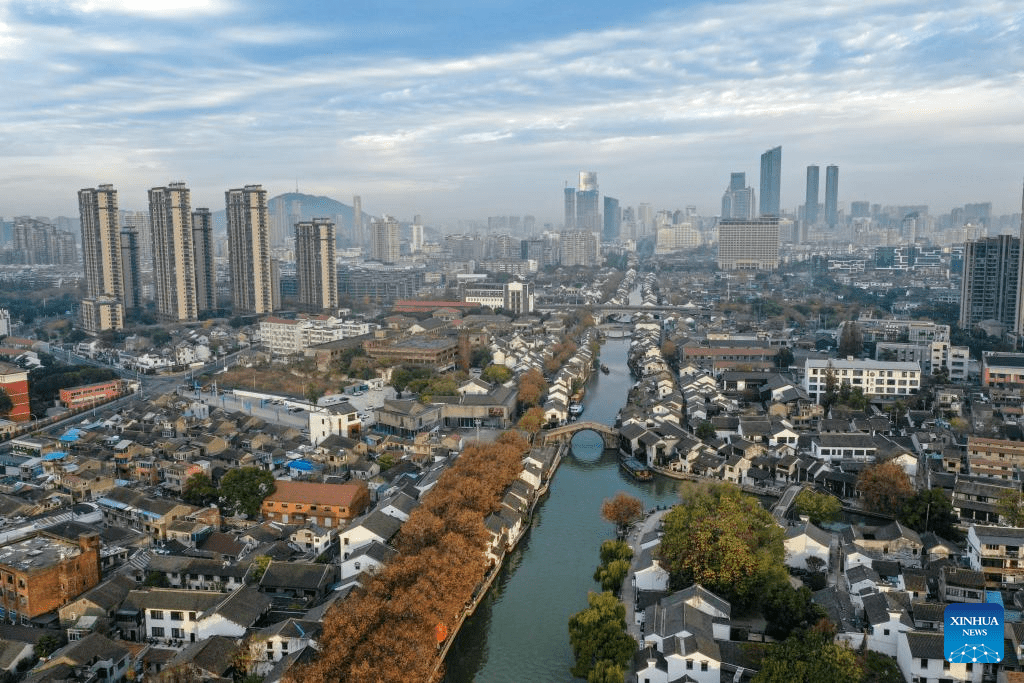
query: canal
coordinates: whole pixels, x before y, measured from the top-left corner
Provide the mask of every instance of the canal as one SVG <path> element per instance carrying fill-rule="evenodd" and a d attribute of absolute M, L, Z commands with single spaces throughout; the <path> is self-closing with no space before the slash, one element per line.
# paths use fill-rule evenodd
<path fill-rule="evenodd" d="M 563 459 L 546 499 L 538 507 L 531 529 L 508 559 L 490 592 L 462 628 L 446 660 L 447 683 L 520 683 L 524 681 L 579 681 L 568 672 L 573 662 L 568 637 L 568 619 L 586 606 L 588 591 L 599 589 L 591 577 L 599 561 L 598 553 L 601 542 L 614 536 L 613 526 L 600 517 L 601 502 L 621 490 L 642 500 L 646 508 L 677 503 L 679 482 L 658 477 L 647 483 L 638 483 L 619 470 L 616 452 L 604 450 L 602 438 L 593 432 L 580 432 L 572 442 L 572 454 Z M 586 387 L 582 419 L 612 425 L 633 381 L 625 364 L 630 339 L 614 339 L 603 344 L 600 357 L 611 373 L 595 372 Z"/>

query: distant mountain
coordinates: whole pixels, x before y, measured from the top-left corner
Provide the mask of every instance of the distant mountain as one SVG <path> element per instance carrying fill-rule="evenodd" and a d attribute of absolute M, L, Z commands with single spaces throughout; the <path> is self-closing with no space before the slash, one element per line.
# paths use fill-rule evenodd
<path fill-rule="evenodd" d="M 354 212 L 353 207 L 328 197 L 311 195 L 297 192 L 290 192 L 268 199 L 268 212 L 272 222 L 279 216 L 283 216 L 284 220 L 290 223 L 288 233 L 293 233 L 293 222 L 310 220 L 314 218 L 330 218 L 336 222 L 339 243 L 345 243 L 351 237 L 351 230 L 354 223 Z M 213 212 L 214 232 L 226 235 L 226 225 L 225 210 Z M 372 216 L 363 211 L 364 226 L 368 226 Z"/>

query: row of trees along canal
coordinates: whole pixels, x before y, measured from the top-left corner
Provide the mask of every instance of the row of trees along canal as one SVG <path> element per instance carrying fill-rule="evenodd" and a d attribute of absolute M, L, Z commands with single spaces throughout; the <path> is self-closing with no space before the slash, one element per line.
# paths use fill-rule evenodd
<path fill-rule="evenodd" d="M 670 573 L 670 586 L 674 591 L 696 583 L 731 602 L 733 617 L 765 618 L 767 634 L 782 642 L 744 644 L 750 660 L 756 663 L 755 683 L 890 683 L 902 682 L 902 675 L 892 659 L 870 652 L 857 652 L 834 642 L 835 628 L 822 608 L 811 601 L 811 591 L 806 585 L 794 590 L 784 563 L 784 531 L 754 497 L 744 494 L 732 484 L 706 483 L 685 485 L 681 503 L 666 514 L 659 555 L 662 566 Z M 625 610 L 617 595 L 623 581 L 622 565 L 633 556 L 629 546 L 621 541 L 606 541 L 601 548 L 601 564 L 594 575 L 606 591 L 589 595 L 588 606 L 569 620 L 570 639 L 576 662 L 571 673 L 592 683 L 622 683 L 638 644 L 626 633 Z M 619 495 L 604 505 L 604 517 L 620 525 L 625 503 Z"/>
<path fill-rule="evenodd" d="M 489 571 L 483 552 L 488 538 L 483 518 L 499 506 L 503 491 L 515 480 L 521 469 L 521 458 L 529 446 L 516 432 L 504 432 L 495 443 L 468 446 L 404 523 L 394 544 L 400 553 L 356 593 L 326 615 L 318 660 L 289 674 L 289 682 L 324 683 L 342 680 L 351 683 L 430 681 L 436 677 L 440 641 L 445 639 Z"/>

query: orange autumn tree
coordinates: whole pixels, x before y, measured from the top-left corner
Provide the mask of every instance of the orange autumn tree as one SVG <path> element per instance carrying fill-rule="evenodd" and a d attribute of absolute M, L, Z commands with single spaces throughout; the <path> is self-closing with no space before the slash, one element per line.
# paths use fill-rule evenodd
<path fill-rule="evenodd" d="M 489 537 L 483 518 L 499 508 L 503 493 L 520 473 L 522 454 L 528 446 L 519 434 L 505 433 L 495 443 L 468 446 L 403 525 L 394 543 L 400 553 L 359 591 L 326 613 L 318 660 L 291 673 L 288 680 L 306 683 L 325 683 L 342 680 L 357 683 L 430 680 L 438 663 L 437 631 L 450 631 L 488 570 L 484 552 Z"/>

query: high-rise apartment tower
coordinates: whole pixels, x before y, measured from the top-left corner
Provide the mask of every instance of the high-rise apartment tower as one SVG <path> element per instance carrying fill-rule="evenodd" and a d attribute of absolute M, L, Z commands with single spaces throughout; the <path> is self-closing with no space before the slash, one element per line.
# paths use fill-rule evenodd
<path fill-rule="evenodd" d="M 80 308 L 81 324 L 86 331 L 94 333 L 110 329 L 122 329 L 124 319 L 123 297 L 124 291 L 117 192 L 109 183 L 95 188 L 83 189 L 78 192 L 79 201 L 86 294 Z"/>
<path fill-rule="evenodd" d="M 154 188 L 149 191 L 150 223 L 153 231 L 154 275 L 154 290 L 157 314 L 161 320 L 172 322 L 197 321 L 195 261 L 190 190 L 184 183 L 172 183 L 167 186 Z"/>
<path fill-rule="evenodd" d="M 311 311 L 336 311 L 338 304 L 338 294 L 337 271 L 335 252 L 335 224 L 327 218 L 316 218 L 311 221 L 297 223 L 295 227 L 295 249 L 299 302 L 304 309 Z"/>
<path fill-rule="evenodd" d="M 267 199 L 267 194 L 261 185 L 249 185 L 242 188 L 229 190 L 225 193 L 226 201 L 226 212 L 233 305 L 235 311 L 262 314 L 272 312 L 275 298 L 270 250 Z"/>

